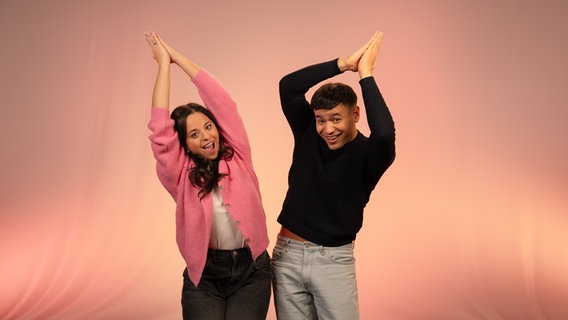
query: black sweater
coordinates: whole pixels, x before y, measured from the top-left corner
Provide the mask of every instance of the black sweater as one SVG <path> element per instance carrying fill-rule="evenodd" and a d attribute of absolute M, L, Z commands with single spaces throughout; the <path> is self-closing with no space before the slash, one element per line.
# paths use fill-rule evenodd
<path fill-rule="evenodd" d="M 288 179 L 289 186 L 278 221 L 284 227 L 305 239 L 324 246 L 338 246 L 347 244 L 354 240 L 362 225 L 364 208 L 368 202 L 371 193 L 383 174 L 392 163 L 395 157 L 395 131 L 393 119 L 373 77 L 363 78 L 360 82 L 368 122 L 371 133 L 368 138 L 359 132 L 354 140 L 337 150 L 330 150 L 316 131 L 315 117 L 305 97 L 306 92 L 318 83 L 341 73 L 337 65 L 337 59 L 307 67 L 287 75 L 281 79 L 279 88 L 282 108 L 293 133 L 295 144 Z"/>

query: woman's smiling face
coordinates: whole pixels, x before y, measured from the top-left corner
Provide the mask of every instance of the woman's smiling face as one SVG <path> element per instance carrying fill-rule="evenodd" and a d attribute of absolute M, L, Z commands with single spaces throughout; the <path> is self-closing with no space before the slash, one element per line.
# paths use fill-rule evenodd
<path fill-rule="evenodd" d="M 219 151 L 219 133 L 217 128 L 211 119 L 201 112 L 196 112 L 189 115 L 186 120 L 186 127 L 187 131 L 186 142 L 189 150 L 192 154 L 211 160 L 213 160 L 217 158 Z"/>

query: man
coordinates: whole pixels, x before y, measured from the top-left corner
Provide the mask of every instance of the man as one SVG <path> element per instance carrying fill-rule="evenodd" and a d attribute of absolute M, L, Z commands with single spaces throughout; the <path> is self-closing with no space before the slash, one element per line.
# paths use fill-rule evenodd
<path fill-rule="evenodd" d="M 395 131 L 392 117 L 372 75 L 383 34 L 377 31 L 368 43 L 349 56 L 306 67 L 284 77 L 280 82 L 280 96 L 283 111 L 292 130 L 295 143 L 288 180 L 289 186 L 278 221 L 282 225 L 273 253 L 273 263 L 275 303 L 278 319 L 337 319 L 342 320 L 359 319 L 357 289 L 353 251 L 353 242 L 362 225 L 363 209 L 369 200 L 370 194 L 395 157 Z M 356 127 L 360 114 L 356 93 L 348 86 L 340 83 L 323 84 L 314 94 L 309 104 L 304 95 L 310 88 L 323 81 L 348 70 L 358 73 L 369 126 L 371 132 L 368 138 L 359 132 Z"/>

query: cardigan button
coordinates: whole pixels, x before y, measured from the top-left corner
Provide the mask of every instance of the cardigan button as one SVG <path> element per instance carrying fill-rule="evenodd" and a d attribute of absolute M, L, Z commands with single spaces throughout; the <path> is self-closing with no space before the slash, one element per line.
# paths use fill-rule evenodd
<path fill-rule="evenodd" d="M 229 209 L 230 205 L 228 203 L 224 205 L 226 209 Z"/>
<path fill-rule="evenodd" d="M 246 238 L 245 240 L 244 238 L 244 243 L 245 245 L 249 243 L 247 242 L 250 242 L 250 238 Z"/>

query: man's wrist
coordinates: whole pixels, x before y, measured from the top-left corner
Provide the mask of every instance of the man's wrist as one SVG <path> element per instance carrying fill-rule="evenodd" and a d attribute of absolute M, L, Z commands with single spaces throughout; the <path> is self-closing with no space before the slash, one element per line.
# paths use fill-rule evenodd
<path fill-rule="evenodd" d="M 347 70 L 347 68 L 344 58 L 339 57 L 337 61 L 337 65 L 340 71 L 343 72 Z"/>

